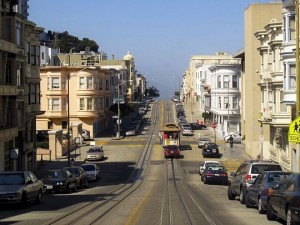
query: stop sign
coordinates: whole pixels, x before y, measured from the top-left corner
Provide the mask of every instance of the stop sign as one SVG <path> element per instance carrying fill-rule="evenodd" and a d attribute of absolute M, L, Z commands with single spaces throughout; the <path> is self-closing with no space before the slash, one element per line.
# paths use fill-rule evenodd
<path fill-rule="evenodd" d="M 217 126 L 217 124 L 216 123 L 212 123 L 211 126 L 211 127 L 215 129 Z"/>

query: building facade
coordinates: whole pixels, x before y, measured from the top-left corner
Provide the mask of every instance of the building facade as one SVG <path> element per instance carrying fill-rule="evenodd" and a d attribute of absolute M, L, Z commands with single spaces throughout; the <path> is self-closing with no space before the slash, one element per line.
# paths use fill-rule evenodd
<path fill-rule="evenodd" d="M 40 68 L 41 86 L 41 110 L 46 112 L 42 115 L 37 116 L 37 128 L 43 130 L 58 130 L 62 129 L 66 134 L 68 131 L 68 118 L 70 122 L 69 126 L 72 127 L 72 124 L 82 124 L 82 128 L 91 131 L 91 137 L 97 137 L 107 127 L 111 113 L 109 110 L 112 101 L 111 90 L 111 77 L 114 71 L 103 69 L 96 67 L 52 66 L 46 66 Z"/>
<path fill-rule="evenodd" d="M 3 0 L 0 3 L 0 76 L 0 106 L 3 110 L 0 116 L 0 170 L 10 171 L 15 170 L 36 170 L 36 139 L 35 135 L 36 129 L 36 116 L 42 114 L 40 110 L 40 79 L 39 75 L 40 57 L 39 50 L 40 46 L 39 41 L 39 36 L 43 29 L 36 26 L 36 24 L 27 20 L 28 14 L 28 0 L 22 0 L 17 1 L 9 0 Z"/>

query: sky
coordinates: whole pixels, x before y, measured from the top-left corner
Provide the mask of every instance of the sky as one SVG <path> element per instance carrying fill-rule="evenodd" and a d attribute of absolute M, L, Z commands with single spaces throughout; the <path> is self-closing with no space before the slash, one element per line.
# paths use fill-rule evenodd
<path fill-rule="evenodd" d="M 275 2 L 270 0 L 147 0 L 90 0 L 86 1 L 78 0 L 29 0 L 29 20 L 48 31 L 62 32 L 66 31 L 71 35 L 76 36 L 80 39 L 87 38 L 93 40 L 100 46 L 99 51 L 107 53 L 109 60 L 114 55 L 115 59 L 121 59 L 129 51 L 134 57 L 136 71 L 146 77 L 149 86 L 155 86 L 160 92 L 161 98 L 170 99 L 179 88 L 182 83 L 182 76 L 188 67 L 191 56 L 196 55 L 213 55 L 220 51 L 232 54 L 244 47 L 244 11 L 251 3 L 262 3 Z"/>

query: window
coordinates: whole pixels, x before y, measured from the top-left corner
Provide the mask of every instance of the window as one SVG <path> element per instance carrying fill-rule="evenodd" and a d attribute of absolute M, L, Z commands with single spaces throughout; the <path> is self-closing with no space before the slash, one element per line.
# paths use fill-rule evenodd
<path fill-rule="evenodd" d="M 224 108 L 227 109 L 229 108 L 229 98 L 228 97 L 224 97 Z"/>
<path fill-rule="evenodd" d="M 26 47 L 27 59 L 27 63 L 30 64 L 30 42 L 27 42 Z"/>
<path fill-rule="evenodd" d="M 226 75 L 222 78 L 224 79 L 223 88 L 229 88 L 229 75 Z"/>
<path fill-rule="evenodd" d="M 59 102 L 59 98 L 53 98 L 52 101 L 52 111 L 59 111 L 59 105 L 60 107 Z"/>
<path fill-rule="evenodd" d="M 93 81 L 92 77 L 87 77 L 87 89 L 92 89 L 93 87 Z"/>
<path fill-rule="evenodd" d="M 232 100 L 232 104 L 233 104 L 232 108 L 234 109 L 238 109 L 238 98 L 237 97 L 233 97 Z"/>
<path fill-rule="evenodd" d="M 291 40 L 295 40 L 296 35 L 295 34 L 295 15 L 291 15 L 289 18 L 288 22 L 290 23 L 288 25 L 289 29 L 288 34 L 288 38 L 289 42 Z"/>
<path fill-rule="evenodd" d="M 232 76 L 232 88 L 238 88 L 238 77 L 239 76 L 236 75 Z"/>
<path fill-rule="evenodd" d="M 62 121 L 62 129 L 67 129 L 67 121 Z"/>
<path fill-rule="evenodd" d="M 84 110 L 85 107 L 84 102 L 84 98 L 80 98 L 79 101 L 79 110 Z"/>
<path fill-rule="evenodd" d="M 100 97 L 99 102 L 99 109 L 103 109 L 103 99 L 104 98 Z"/>
<path fill-rule="evenodd" d="M 51 107 L 51 99 L 47 99 L 48 103 L 47 106 L 47 110 L 50 111 Z"/>
<path fill-rule="evenodd" d="M 102 90 L 102 79 L 100 77 L 99 82 L 99 90 Z"/>
<path fill-rule="evenodd" d="M 87 110 L 93 110 L 93 99 L 91 98 L 87 98 Z"/>
<path fill-rule="evenodd" d="M 218 76 L 217 79 L 217 87 L 220 88 L 221 88 L 221 76 Z"/>
<path fill-rule="evenodd" d="M 66 79 L 63 77 L 61 77 L 61 89 L 66 89 Z"/>
<path fill-rule="evenodd" d="M 52 89 L 59 89 L 60 88 L 59 83 L 59 77 L 52 77 Z"/>
<path fill-rule="evenodd" d="M 79 77 L 79 89 L 84 89 L 84 85 L 85 81 L 84 83 L 84 77 Z"/>
<path fill-rule="evenodd" d="M 53 122 L 52 121 L 48 121 L 48 129 L 53 129 Z"/>
<path fill-rule="evenodd" d="M 16 27 L 16 43 L 18 46 L 22 46 L 22 36 L 23 38 L 22 32 L 23 34 L 22 29 L 22 23 L 21 25 L 20 21 L 16 21 L 15 25 Z"/>
<path fill-rule="evenodd" d="M 288 82 L 289 89 L 296 89 L 296 68 L 295 64 L 291 65 L 290 66 L 290 72 Z"/>
<path fill-rule="evenodd" d="M 30 61 L 31 65 L 37 65 L 37 60 L 36 62 L 37 58 L 36 60 L 37 51 L 36 51 L 37 49 L 35 45 L 31 45 L 30 48 Z"/>
<path fill-rule="evenodd" d="M 109 90 L 109 80 L 106 80 L 106 90 Z"/>
<path fill-rule="evenodd" d="M 219 109 L 221 109 L 221 103 L 222 105 L 221 97 L 219 97 L 218 101 L 219 105 Z"/>
<path fill-rule="evenodd" d="M 66 110 L 66 106 L 67 102 L 66 98 L 62 98 L 62 103 L 61 110 L 64 111 Z"/>
<path fill-rule="evenodd" d="M 105 105 L 107 109 L 109 107 L 109 103 L 110 101 L 109 97 L 106 97 L 106 105 Z"/>

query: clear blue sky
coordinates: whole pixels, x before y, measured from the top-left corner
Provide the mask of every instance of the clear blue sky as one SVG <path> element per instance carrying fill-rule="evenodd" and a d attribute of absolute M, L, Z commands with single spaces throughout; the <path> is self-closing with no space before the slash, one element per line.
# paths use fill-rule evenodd
<path fill-rule="evenodd" d="M 81 39 L 85 37 L 94 40 L 100 46 L 99 50 L 104 51 L 110 59 L 114 53 L 115 58 L 121 59 L 129 51 L 135 58 L 136 71 L 146 76 L 149 84 L 155 86 L 160 90 L 161 98 L 170 98 L 179 87 L 179 79 L 189 65 L 189 60 L 192 55 L 214 54 L 218 51 L 224 51 L 231 54 L 242 48 L 244 44 L 244 10 L 252 3 L 261 3 L 272 2 L 268 0 L 142 0 L 90 0 L 86 1 L 78 0 L 29 0 L 29 19 L 47 31 L 66 32 Z"/>

